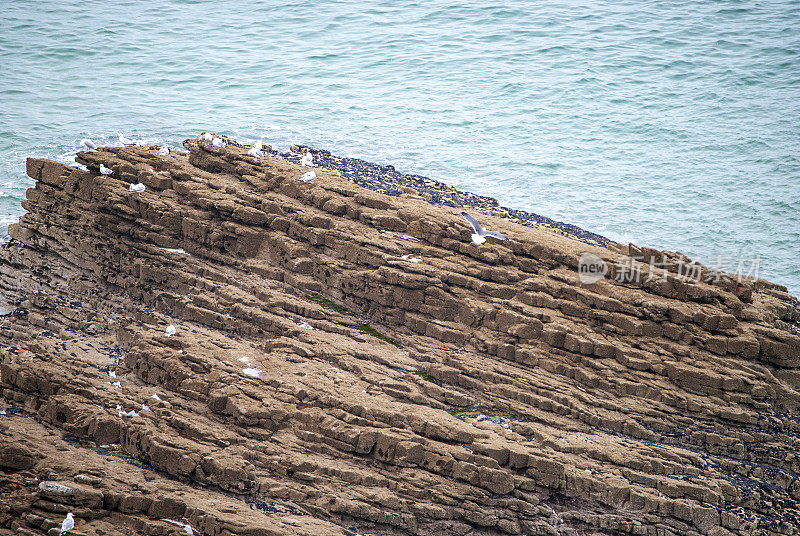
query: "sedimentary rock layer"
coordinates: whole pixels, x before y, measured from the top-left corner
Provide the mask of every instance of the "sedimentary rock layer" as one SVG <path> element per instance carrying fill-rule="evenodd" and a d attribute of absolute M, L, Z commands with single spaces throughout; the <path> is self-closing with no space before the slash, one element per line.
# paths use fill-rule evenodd
<path fill-rule="evenodd" d="M 178 534 L 189 524 L 195 532 L 215 536 L 285 534 L 647 534 L 798 534 L 800 457 L 800 307 L 784 288 L 759 280 L 720 278 L 700 267 L 700 279 L 687 279 L 663 262 L 681 256 L 634 246 L 603 248 L 492 216 L 478 217 L 511 240 L 474 245 L 459 208 L 432 206 L 408 188 L 399 198 L 377 193 L 321 168 L 311 184 L 296 181 L 306 169 L 273 155 L 255 159 L 233 144 L 223 148 L 189 139 L 186 152 L 158 158 L 150 147 L 103 148 L 77 156 L 88 171 L 30 158 L 27 173 L 37 181 L 24 202 L 27 213 L 10 231 L 15 240 L 0 249 L 0 295 L 13 312 L 0 319 L 0 388 L 5 414 L 0 416 L 0 530 L 22 534 L 56 533 L 67 510 L 76 514 L 75 534 Z M 612 268 L 605 278 L 583 285 L 577 271 L 583 253 L 594 253 Z M 622 266 L 635 266 L 642 278 L 616 278 Z M 143 193 L 128 192 L 131 182 L 147 185 Z M 110 177 L 99 174 L 100 163 L 115 171 Z"/>

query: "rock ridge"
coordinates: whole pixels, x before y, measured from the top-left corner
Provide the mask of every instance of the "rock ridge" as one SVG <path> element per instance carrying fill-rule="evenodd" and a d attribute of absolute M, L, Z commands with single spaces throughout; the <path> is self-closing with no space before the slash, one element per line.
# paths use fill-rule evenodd
<path fill-rule="evenodd" d="M 477 217 L 511 239 L 475 246 L 458 207 L 433 205 L 411 187 L 389 196 L 334 170 L 318 168 L 313 183 L 296 181 L 308 169 L 272 153 L 257 159 L 236 143 L 221 147 L 196 139 L 184 142 L 187 151 L 157 157 L 155 146 L 105 147 L 76 157 L 87 171 L 40 159 L 28 159 L 27 174 L 37 181 L 22 204 L 28 213 L 8 230 L 14 240 L 0 247 L 0 300 L 9 305 L 0 327 L 0 530 L 23 534 L 54 533 L 68 510 L 76 514 L 75 534 L 181 534 L 188 523 L 197 534 L 254 536 L 278 534 L 580 534 L 705 535 L 798 534 L 800 519 L 800 305 L 784 288 L 762 280 L 734 278 L 692 263 L 700 277 L 682 278 L 683 255 L 630 245 L 603 247 L 485 213 Z M 579 268 L 586 253 L 601 259 L 610 270 L 598 282 L 583 284 Z M 128 191 L 137 182 L 147 186 L 141 194 Z M 633 267 L 640 278 L 621 277 Z"/>

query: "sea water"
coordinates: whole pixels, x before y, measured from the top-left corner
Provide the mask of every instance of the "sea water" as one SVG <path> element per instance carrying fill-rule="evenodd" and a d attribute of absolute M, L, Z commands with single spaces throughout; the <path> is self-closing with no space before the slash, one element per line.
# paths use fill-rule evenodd
<path fill-rule="evenodd" d="M 19 217 L 25 190 L 33 183 L 23 174 L 26 156 L 50 157 L 68 162 L 85 136 L 100 144 L 115 143 L 118 131 L 141 143 L 180 145 L 183 139 L 208 129 L 246 140 L 260 138 L 282 150 L 297 142 L 394 166 L 399 170 L 426 175 L 499 200 L 502 204 L 572 223 L 615 240 L 680 251 L 709 264 L 730 270 L 757 265 L 758 275 L 800 291 L 800 15 L 797 1 L 544 2 L 492 2 L 342 1 L 336 2 L 164 1 L 55 1 L 44 4 L 4 0 L 0 12 L 0 227 Z"/>

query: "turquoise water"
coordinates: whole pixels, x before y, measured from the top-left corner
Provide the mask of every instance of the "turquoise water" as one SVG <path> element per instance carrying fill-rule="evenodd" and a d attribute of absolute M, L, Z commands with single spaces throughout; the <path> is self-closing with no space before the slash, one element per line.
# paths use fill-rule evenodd
<path fill-rule="evenodd" d="M 280 149 L 299 142 L 438 178 L 458 187 L 498 198 L 502 204 L 573 223 L 613 239 L 681 251 L 705 262 L 735 268 L 737 259 L 760 257 L 760 275 L 800 293 L 800 268 L 796 260 L 800 235 L 800 10 L 799 2 L 506 2 L 492 8 L 476 2 L 453 7 L 435 3 L 347 1 L 328 4 L 233 2 L 52 2 L 44 4 L 5 0 L 0 15 L 0 222 L 22 213 L 19 203 L 31 181 L 24 176 L 24 157 L 33 155 L 68 159 L 84 136 L 99 142 L 115 141 L 117 131 L 142 142 L 175 144 L 206 129 L 246 139 L 261 137 Z"/>

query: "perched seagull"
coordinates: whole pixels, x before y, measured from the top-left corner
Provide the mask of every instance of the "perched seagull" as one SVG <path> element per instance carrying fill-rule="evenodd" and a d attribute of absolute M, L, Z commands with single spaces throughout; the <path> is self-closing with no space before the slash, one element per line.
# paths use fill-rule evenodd
<path fill-rule="evenodd" d="M 82 146 L 88 150 L 92 151 L 97 149 L 97 147 L 92 140 L 88 139 L 82 139 L 80 143 L 81 145 Z"/>
<path fill-rule="evenodd" d="M 202 141 L 211 141 L 213 140 L 213 136 L 209 133 L 204 133 L 200 136 L 199 140 Z"/>
<path fill-rule="evenodd" d="M 169 148 L 167 146 L 163 146 L 157 151 L 156 155 L 159 156 L 167 156 L 171 153 L 170 152 Z"/>
<path fill-rule="evenodd" d="M 509 240 L 508 238 L 499 232 L 493 231 L 488 231 L 481 226 L 475 218 L 464 212 L 460 212 L 464 218 L 471 226 L 474 232 L 471 236 L 472 242 L 477 245 L 483 244 L 486 240 L 486 237 L 491 237 L 503 241 Z"/>
<path fill-rule="evenodd" d="M 254 157 L 263 157 L 264 155 L 263 151 L 258 148 L 254 147 L 249 150 L 247 154 Z"/>
<path fill-rule="evenodd" d="M 165 332 L 166 336 L 170 336 L 175 335 L 176 331 L 176 329 L 174 325 L 170 325 L 166 328 Z"/>
<path fill-rule="evenodd" d="M 313 156 L 311 152 L 309 150 L 301 159 L 300 164 L 305 167 L 313 167 Z"/>
<path fill-rule="evenodd" d="M 263 148 L 263 144 L 262 140 L 257 140 L 253 145 L 253 149 L 255 149 L 261 151 Z"/>
<path fill-rule="evenodd" d="M 146 188 L 144 184 L 140 183 L 136 183 L 138 184 L 130 184 L 129 189 L 130 192 L 135 193 L 139 193 L 144 192 Z"/>
<path fill-rule="evenodd" d="M 102 163 L 100 166 L 100 173 L 103 175 L 111 175 L 114 173 L 112 169 L 105 167 Z"/>
<path fill-rule="evenodd" d="M 129 139 L 124 136 L 123 134 L 119 133 L 118 135 L 118 139 L 120 143 L 121 143 L 125 146 L 135 145 L 135 143 Z"/>
<path fill-rule="evenodd" d="M 313 181 L 316 177 L 316 175 L 314 171 L 309 171 L 302 175 L 298 180 L 302 182 L 307 183 Z"/>
<path fill-rule="evenodd" d="M 70 511 L 66 517 L 63 521 L 61 527 L 60 534 L 64 534 L 69 531 L 73 529 L 75 525 L 73 515 Z"/>
<path fill-rule="evenodd" d="M 225 148 L 227 145 L 223 139 L 221 138 L 213 138 L 212 143 L 215 147 Z"/>

